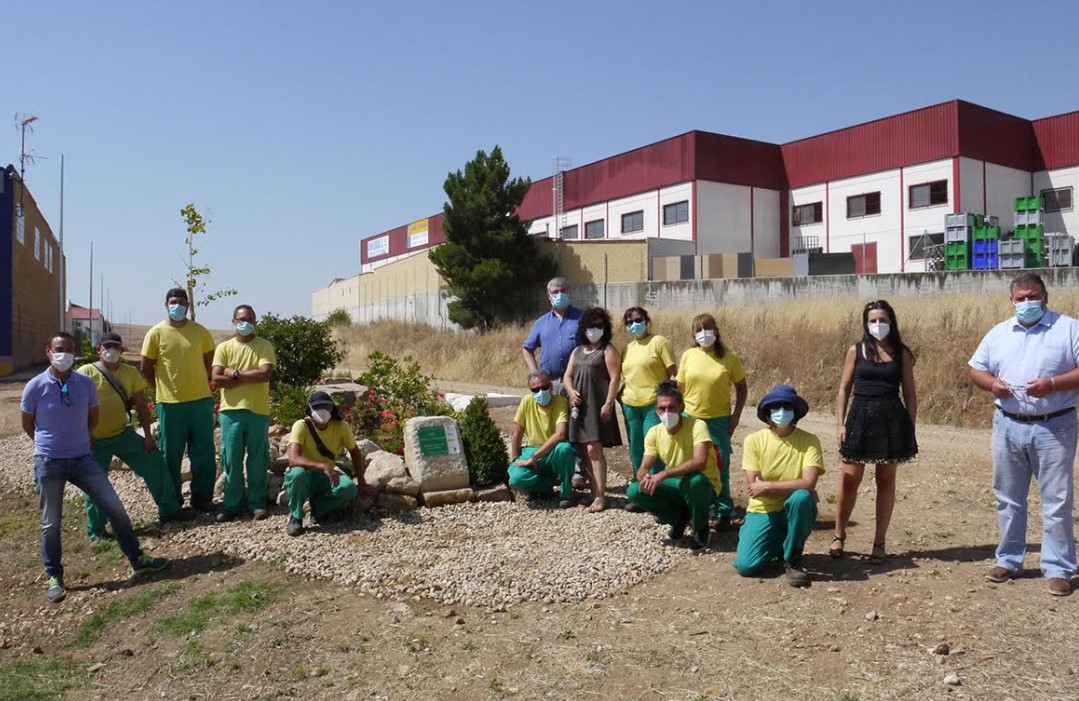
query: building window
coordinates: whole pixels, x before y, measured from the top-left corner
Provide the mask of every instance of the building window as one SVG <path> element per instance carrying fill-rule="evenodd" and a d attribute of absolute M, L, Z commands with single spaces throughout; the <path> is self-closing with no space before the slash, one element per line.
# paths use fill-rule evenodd
<path fill-rule="evenodd" d="M 802 226 L 820 223 L 823 221 L 823 205 L 821 201 L 813 203 L 795 206 L 793 212 L 793 226 Z"/>
<path fill-rule="evenodd" d="M 880 195 L 880 191 L 853 196 L 847 198 L 847 217 L 848 219 L 881 214 Z"/>
<path fill-rule="evenodd" d="M 35 260 L 41 260 L 41 243 L 40 230 L 36 227 L 34 227 L 34 254 Z"/>
<path fill-rule="evenodd" d="M 1064 188 L 1041 190 L 1041 196 L 1043 203 L 1043 210 L 1046 212 L 1056 212 L 1073 209 L 1073 187 L 1066 187 Z"/>
<path fill-rule="evenodd" d="M 637 211 L 623 214 L 621 218 L 621 232 L 624 234 L 643 231 L 644 227 L 643 209 Z"/>
<path fill-rule="evenodd" d="M 663 222 L 664 226 L 685 222 L 689 220 L 689 207 L 688 200 L 665 205 L 663 208 Z"/>
<path fill-rule="evenodd" d="M 563 227 L 560 231 L 561 239 L 578 239 L 578 225 L 571 225 L 569 226 Z"/>
<path fill-rule="evenodd" d="M 604 220 L 594 220 L 585 223 L 585 239 L 599 239 L 604 238 Z"/>
<path fill-rule="evenodd" d="M 52 273 L 51 249 L 52 251 L 51 244 L 50 244 L 46 241 L 44 249 L 44 266 L 47 272 Z"/>
<path fill-rule="evenodd" d="M 909 209 L 924 208 L 939 205 L 943 205 L 948 203 L 948 180 L 940 180 L 932 182 L 910 186 L 909 191 Z"/>
<path fill-rule="evenodd" d="M 16 235 L 17 241 L 21 244 L 25 244 L 25 218 L 20 214 L 16 214 Z"/>
<path fill-rule="evenodd" d="M 908 259 L 913 260 L 923 260 L 940 255 L 943 249 L 944 239 L 944 233 L 913 235 L 908 238 Z"/>

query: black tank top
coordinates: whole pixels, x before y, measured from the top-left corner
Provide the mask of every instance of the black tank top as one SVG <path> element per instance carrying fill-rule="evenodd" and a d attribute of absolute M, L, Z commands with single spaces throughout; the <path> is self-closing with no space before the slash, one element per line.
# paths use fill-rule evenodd
<path fill-rule="evenodd" d="M 898 396 L 902 377 L 901 348 L 896 358 L 887 362 L 875 362 L 864 357 L 865 350 L 862 342 L 856 345 L 856 363 L 854 373 L 854 395 L 864 397 L 879 397 Z"/>

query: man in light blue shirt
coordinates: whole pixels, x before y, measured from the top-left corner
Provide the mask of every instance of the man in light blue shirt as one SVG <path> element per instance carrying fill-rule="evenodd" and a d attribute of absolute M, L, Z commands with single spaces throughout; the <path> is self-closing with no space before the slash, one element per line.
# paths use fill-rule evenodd
<path fill-rule="evenodd" d="M 1001 538 L 996 553 L 996 565 L 985 575 L 989 581 L 1002 582 L 1022 576 L 1026 550 L 1027 500 L 1032 476 L 1037 481 L 1042 499 L 1043 542 L 1041 552 L 1041 569 L 1051 595 L 1066 596 L 1072 592 L 1070 579 L 1076 570 L 1076 550 L 1073 525 L 1073 466 L 1076 453 L 1077 429 L 1075 406 L 1079 396 L 1079 320 L 1048 310 L 1048 292 L 1041 277 L 1034 273 L 1022 273 L 1011 282 L 1010 292 L 1016 315 L 989 330 L 970 360 L 970 377 L 976 386 L 993 394 L 997 410 L 994 417 L 992 440 L 993 481 Z"/>
<path fill-rule="evenodd" d="M 142 552 L 128 516 L 106 474 L 91 453 L 90 433 L 98 419 L 98 398 L 95 385 L 88 376 L 72 371 L 75 353 L 75 340 L 67 332 L 57 332 L 45 348 L 50 367 L 29 381 L 25 387 L 21 398 L 22 428 L 34 443 L 34 471 L 42 517 L 42 553 L 48 582 L 47 599 L 56 604 L 67 596 L 63 583 L 61 532 L 63 499 L 66 483 L 70 482 L 90 496 L 111 523 L 119 545 L 136 574 L 160 571 L 169 565 L 168 559 L 150 557 Z"/>
<path fill-rule="evenodd" d="M 577 333 L 582 311 L 570 304 L 570 286 L 566 278 L 556 277 L 547 283 L 547 292 L 551 305 L 551 311 L 541 316 L 537 319 L 523 344 L 522 354 L 530 373 L 540 369 L 546 372 L 555 384 L 556 393 L 561 389 L 561 381 L 568 365 L 570 356 L 577 345 Z M 541 358 L 538 365 L 535 356 L 537 348 L 541 350 Z"/>

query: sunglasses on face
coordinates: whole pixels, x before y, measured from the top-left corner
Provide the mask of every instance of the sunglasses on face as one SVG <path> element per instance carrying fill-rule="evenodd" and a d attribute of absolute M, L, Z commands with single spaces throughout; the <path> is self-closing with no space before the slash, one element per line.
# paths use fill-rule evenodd
<path fill-rule="evenodd" d="M 775 403 L 770 406 L 773 408 L 775 408 L 794 411 L 795 409 L 794 405 L 789 403 Z"/>
<path fill-rule="evenodd" d="M 626 318 L 625 323 L 627 326 L 632 324 L 639 323 L 646 323 L 643 318 L 632 318 L 627 320 Z"/>
<path fill-rule="evenodd" d="M 61 400 L 64 406 L 72 406 L 72 400 L 69 391 L 68 385 L 64 384 L 58 383 L 60 392 Z"/>
<path fill-rule="evenodd" d="M 533 394 L 537 394 L 543 391 L 552 390 L 552 383 L 547 384 L 530 390 Z"/>

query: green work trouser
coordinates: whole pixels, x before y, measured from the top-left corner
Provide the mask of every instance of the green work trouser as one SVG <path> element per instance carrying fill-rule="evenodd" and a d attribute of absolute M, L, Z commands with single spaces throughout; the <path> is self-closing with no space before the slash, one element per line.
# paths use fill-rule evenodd
<path fill-rule="evenodd" d="M 636 482 L 629 485 L 626 493 L 628 500 L 657 517 L 666 524 L 673 524 L 684 519 L 688 511 L 693 531 L 699 531 L 705 529 L 708 523 L 708 511 L 715 498 L 715 491 L 710 480 L 701 472 L 696 472 L 678 477 L 669 478 L 662 481 L 651 496 L 640 490 L 640 483 Z"/>
<path fill-rule="evenodd" d="M 576 453 L 572 445 L 566 441 L 556 444 L 550 452 L 538 459 L 534 468 L 522 467 L 511 464 L 508 470 L 510 487 L 529 492 L 549 494 L 556 481 L 560 484 L 560 495 L 562 499 L 572 499 L 572 479 L 574 472 Z M 539 449 L 535 447 L 527 447 L 522 450 L 520 459 L 527 459 Z"/>
<path fill-rule="evenodd" d="M 108 473 L 113 456 L 119 457 L 138 476 L 143 479 L 158 509 L 158 518 L 163 521 L 181 509 L 180 497 L 167 473 L 162 453 L 158 449 L 146 452 L 144 438 L 136 433 L 130 426 L 115 436 L 93 440 L 93 458 Z M 88 537 L 102 538 L 107 517 L 89 496 L 85 494 L 86 525 Z"/>
<path fill-rule="evenodd" d="M 219 413 L 219 421 L 221 428 L 221 464 L 225 476 L 223 510 L 232 513 L 237 513 L 246 507 L 252 509 L 265 509 L 267 504 L 267 471 L 269 464 L 269 445 L 268 438 L 269 416 L 255 413 L 249 410 L 224 410 Z M 245 452 L 246 459 L 247 498 L 244 504 Z"/>
<path fill-rule="evenodd" d="M 359 495 L 359 489 L 351 478 L 338 472 L 339 482 L 335 488 L 325 473 L 294 466 L 285 471 L 284 486 L 288 494 L 290 515 L 302 521 L 304 515 L 303 504 L 310 499 L 312 516 L 317 519 L 349 503 Z"/>
<path fill-rule="evenodd" d="M 174 403 L 157 403 L 156 408 L 159 424 L 159 442 L 169 474 L 174 484 L 177 495 L 181 493 L 181 466 L 185 448 L 190 460 L 192 477 L 191 488 L 191 504 L 213 501 L 216 470 L 214 435 L 213 400 L 209 397 L 197 400 Z"/>
<path fill-rule="evenodd" d="M 754 576 L 777 558 L 789 561 L 801 555 L 804 545 L 812 530 L 816 518 L 817 510 L 813 495 L 809 490 L 800 489 L 791 493 L 784 503 L 782 510 L 769 513 L 747 513 L 740 529 L 736 558 L 732 565 L 742 576 Z"/>
<path fill-rule="evenodd" d="M 626 429 L 630 459 L 633 472 L 631 478 L 632 483 L 637 481 L 637 474 L 643 459 L 644 449 L 644 437 L 653 426 L 659 425 L 659 419 L 654 402 L 646 406 L 638 407 L 622 403 L 622 408 Z"/>
<path fill-rule="evenodd" d="M 733 509 L 733 501 L 731 497 L 730 482 L 730 459 L 732 450 L 730 436 L 730 416 L 703 419 L 709 431 L 710 435 L 718 450 L 720 461 L 719 467 L 721 486 L 721 491 L 716 500 L 718 516 L 729 516 Z"/>

